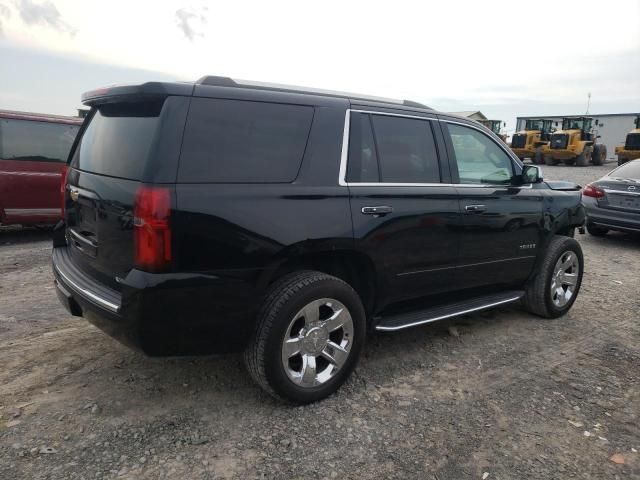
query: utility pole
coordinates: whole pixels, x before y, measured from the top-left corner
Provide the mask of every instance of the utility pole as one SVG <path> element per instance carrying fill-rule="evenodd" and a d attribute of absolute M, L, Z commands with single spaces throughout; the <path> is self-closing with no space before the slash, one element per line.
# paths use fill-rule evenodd
<path fill-rule="evenodd" d="M 584 114 L 588 115 L 589 113 L 590 104 L 591 96 L 591 92 L 588 92 L 588 99 L 586 113 Z"/>

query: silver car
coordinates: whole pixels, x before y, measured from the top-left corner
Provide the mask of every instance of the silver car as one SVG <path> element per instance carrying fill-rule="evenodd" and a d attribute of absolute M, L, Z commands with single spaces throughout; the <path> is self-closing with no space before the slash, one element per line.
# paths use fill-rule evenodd
<path fill-rule="evenodd" d="M 640 159 L 623 164 L 598 180 L 585 186 L 582 192 L 582 202 L 585 207 L 587 216 L 587 230 L 591 235 L 603 236 L 610 230 L 633 232 L 640 232 Z"/>

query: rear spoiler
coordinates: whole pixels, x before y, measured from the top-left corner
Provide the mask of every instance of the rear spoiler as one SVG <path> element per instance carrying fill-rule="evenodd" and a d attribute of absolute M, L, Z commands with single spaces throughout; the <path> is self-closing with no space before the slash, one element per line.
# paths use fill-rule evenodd
<path fill-rule="evenodd" d="M 164 97 L 172 95 L 183 96 L 191 96 L 194 89 L 194 83 L 180 83 L 148 82 L 137 85 L 115 85 L 101 88 L 83 93 L 81 99 L 84 105 L 91 106 L 100 104 L 139 100 L 142 99 Z"/>

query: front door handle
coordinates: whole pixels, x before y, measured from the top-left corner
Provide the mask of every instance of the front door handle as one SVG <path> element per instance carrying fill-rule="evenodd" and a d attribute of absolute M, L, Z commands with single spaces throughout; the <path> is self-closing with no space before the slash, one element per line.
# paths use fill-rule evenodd
<path fill-rule="evenodd" d="M 465 206 L 465 211 L 469 212 L 470 213 L 481 213 L 487 210 L 487 209 L 486 205 L 482 205 L 476 204 L 474 205 L 469 205 Z"/>
<path fill-rule="evenodd" d="M 383 216 L 393 212 L 393 207 L 389 206 L 366 206 L 361 209 L 361 213 L 368 215 Z"/>

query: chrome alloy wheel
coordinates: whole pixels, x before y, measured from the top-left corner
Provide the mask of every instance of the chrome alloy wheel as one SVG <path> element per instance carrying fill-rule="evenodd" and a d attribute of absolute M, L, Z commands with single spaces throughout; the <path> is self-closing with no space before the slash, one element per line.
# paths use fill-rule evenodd
<path fill-rule="evenodd" d="M 294 316 L 286 330 L 282 345 L 282 364 L 289 379 L 297 385 L 308 388 L 326 383 L 341 369 L 348 359 L 354 336 L 354 326 L 350 312 L 341 302 L 330 298 L 322 298 L 309 303 Z"/>
<path fill-rule="evenodd" d="M 575 293 L 580 271 L 580 266 L 578 256 L 572 251 L 565 251 L 559 258 L 555 265 L 551 279 L 550 293 L 553 304 L 557 307 L 562 308 L 571 300 Z"/>

